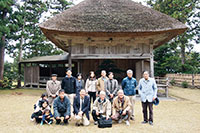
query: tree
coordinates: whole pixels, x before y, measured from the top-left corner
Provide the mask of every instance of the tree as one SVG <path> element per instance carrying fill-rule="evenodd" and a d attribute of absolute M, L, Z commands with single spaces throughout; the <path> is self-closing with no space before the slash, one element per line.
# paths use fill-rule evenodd
<path fill-rule="evenodd" d="M 5 47 L 7 43 L 7 35 L 8 37 L 10 33 L 12 29 L 12 28 L 9 24 L 9 16 L 11 12 L 12 14 L 12 7 L 14 4 L 14 0 L 0 0 L 0 18 L 1 16 L 0 23 L 0 86 L 1 88 L 2 84 L 1 80 L 3 80 L 4 66 L 4 61 Z"/>
<path fill-rule="evenodd" d="M 196 34 L 199 34 L 199 19 L 194 19 L 200 16 L 199 7 L 199 0 L 156 0 L 148 0 L 147 3 L 149 5 L 156 10 L 171 16 L 172 17 L 187 25 L 189 29 L 184 34 L 180 35 L 177 37 L 171 42 L 168 44 L 179 46 L 181 50 L 181 64 L 182 72 L 185 72 L 186 70 L 185 65 L 186 55 L 186 48 L 192 49 L 192 45 L 191 42 L 193 40 L 197 42 L 199 42 L 199 41 L 200 36 Z"/>
<path fill-rule="evenodd" d="M 60 13 L 69 8 L 70 8 L 71 5 L 73 5 L 73 3 L 69 1 L 65 0 L 53 0 L 55 1 L 51 1 L 47 4 L 49 5 L 49 10 L 52 16 L 54 16 L 56 14 Z"/>
<path fill-rule="evenodd" d="M 9 55 L 15 58 L 15 62 L 16 61 L 20 62 L 23 59 L 32 58 L 30 57 L 38 56 L 55 55 L 63 53 L 63 51 L 58 49 L 54 44 L 47 40 L 47 39 L 41 31 L 38 25 L 48 17 L 50 15 L 44 16 L 49 13 L 48 12 L 52 11 L 52 14 L 58 13 L 68 8 L 71 3 L 64 0 L 45 1 L 43 0 L 18 0 L 15 4 L 15 11 L 11 13 L 10 14 L 10 22 L 15 28 L 15 29 L 8 39 L 8 45 L 6 45 L 6 49 Z M 18 80 L 18 87 L 20 87 L 21 82 L 22 81 Z M 19 78 L 22 75 L 18 75 Z"/>

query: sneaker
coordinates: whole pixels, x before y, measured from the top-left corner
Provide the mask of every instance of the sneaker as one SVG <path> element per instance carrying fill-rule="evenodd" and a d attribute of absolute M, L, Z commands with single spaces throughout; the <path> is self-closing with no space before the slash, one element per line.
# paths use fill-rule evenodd
<path fill-rule="evenodd" d="M 134 120 L 133 121 L 135 120 L 133 115 L 132 117 L 131 115 L 130 120 Z"/>
<path fill-rule="evenodd" d="M 97 125 L 99 123 L 96 121 L 95 120 L 94 125 Z"/>
<path fill-rule="evenodd" d="M 80 126 L 80 124 L 78 123 L 76 123 L 75 126 Z"/>
<path fill-rule="evenodd" d="M 144 122 L 140 122 L 143 124 L 149 123 L 146 121 L 142 121 Z"/>
<path fill-rule="evenodd" d="M 127 126 L 130 126 L 130 124 L 128 120 L 125 121 Z"/>
<path fill-rule="evenodd" d="M 149 121 L 149 124 L 153 126 L 153 122 L 151 121 Z"/>
<path fill-rule="evenodd" d="M 49 123 L 49 125 L 52 124 L 52 121 L 49 121 L 48 125 Z"/>
<path fill-rule="evenodd" d="M 118 122 L 118 124 L 122 123 L 122 119 L 119 119 Z"/>

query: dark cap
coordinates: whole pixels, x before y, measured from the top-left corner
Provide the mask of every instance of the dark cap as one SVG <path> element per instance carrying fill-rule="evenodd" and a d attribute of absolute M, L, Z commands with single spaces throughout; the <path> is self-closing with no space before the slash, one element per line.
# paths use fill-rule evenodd
<path fill-rule="evenodd" d="M 159 103 L 159 99 L 157 97 L 153 102 L 154 105 L 158 105 Z"/>

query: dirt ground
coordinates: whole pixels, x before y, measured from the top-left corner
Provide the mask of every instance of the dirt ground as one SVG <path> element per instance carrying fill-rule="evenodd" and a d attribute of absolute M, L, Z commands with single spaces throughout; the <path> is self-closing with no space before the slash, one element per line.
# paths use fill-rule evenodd
<path fill-rule="evenodd" d="M 86 127 L 75 127 L 74 121 L 70 121 L 70 124 L 67 126 L 56 125 L 54 124 L 49 126 L 47 125 L 40 126 L 30 121 L 30 116 L 33 111 L 33 105 L 44 91 L 45 90 L 30 90 L 26 89 L 10 90 L 0 90 L 0 133 L 7 133 L 11 132 L 17 133 L 26 132 L 24 133 L 31 132 L 46 132 L 50 133 L 61 132 L 94 132 L 98 133 L 99 132 L 115 132 L 119 133 L 130 132 L 136 132 L 141 133 L 152 132 L 156 133 L 160 132 L 165 133 L 183 133 L 187 132 L 194 133 L 200 133 L 200 90 L 196 89 L 186 89 L 175 87 L 169 89 L 169 93 L 171 97 L 176 98 L 176 100 L 162 100 L 158 106 L 154 106 L 154 123 L 153 127 L 148 124 L 145 125 L 141 124 L 142 118 L 141 104 L 140 101 L 136 101 L 135 112 L 135 122 L 131 121 L 131 125 L 129 127 L 124 124 L 126 123 L 118 124 L 113 124 L 112 128 L 103 129 L 99 129 L 98 127 L 94 125 L 92 119 L 90 126 Z"/>

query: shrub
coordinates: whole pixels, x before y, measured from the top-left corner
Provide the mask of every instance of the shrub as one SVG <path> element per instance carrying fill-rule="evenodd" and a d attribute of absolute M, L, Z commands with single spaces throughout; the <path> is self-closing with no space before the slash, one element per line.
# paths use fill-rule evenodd
<path fill-rule="evenodd" d="M 176 84 L 175 83 L 174 77 L 170 82 L 170 83 L 172 86 Z"/>
<path fill-rule="evenodd" d="M 187 81 L 183 81 L 181 84 L 182 87 L 184 88 L 188 88 L 188 84 Z"/>

